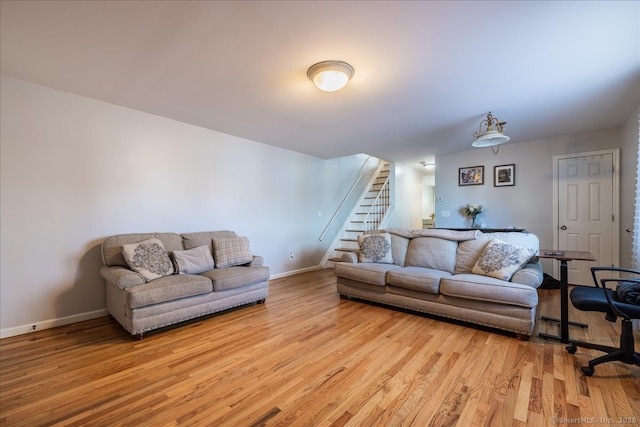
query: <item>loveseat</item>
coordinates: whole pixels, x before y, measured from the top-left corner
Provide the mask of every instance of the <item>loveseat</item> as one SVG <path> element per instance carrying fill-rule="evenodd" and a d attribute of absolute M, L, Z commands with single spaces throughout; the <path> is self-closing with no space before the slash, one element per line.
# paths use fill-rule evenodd
<path fill-rule="evenodd" d="M 479 230 L 460 231 L 436 229 L 416 230 L 388 229 L 358 236 L 360 251 L 343 255 L 341 261 L 336 263 L 337 291 L 342 298 L 365 300 L 506 331 L 526 340 L 532 335 L 535 324 L 538 301 L 537 289 L 543 281 L 543 269 L 538 261 L 539 239 L 533 234 L 522 232 L 504 232 L 484 233 Z"/>
<path fill-rule="evenodd" d="M 252 255 L 248 239 L 238 236 L 234 231 L 211 231 L 179 234 L 167 233 L 122 234 L 106 238 L 102 244 L 102 266 L 100 272 L 105 281 L 107 311 L 132 335 L 142 338 L 145 332 L 236 307 L 253 303 L 264 303 L 268 296 L 270 271 L 263 263 L 263 257 Z"/>

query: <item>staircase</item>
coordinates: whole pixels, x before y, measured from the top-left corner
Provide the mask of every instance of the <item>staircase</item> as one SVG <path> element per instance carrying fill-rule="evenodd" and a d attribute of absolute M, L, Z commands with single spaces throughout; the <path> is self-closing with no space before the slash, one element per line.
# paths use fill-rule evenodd
<path fill-rule="evenodd" d="M 347 252 L 359 253 L 359 248 L 357 237 L 366 232 L 382 228 L 386 215 L 390 211 L 391 205 L 391 175 L 389 163 L 385 162 L 377 172 L 375 176 L 359 201 L 356 207 L 342 229 L 340 237 L 337 242 L 339 247 L 334 248 L 332 257 L 327 260 L 330 262 L 329 268 L 333 266 L 333 262 L 340 261 L 343 254 Z"/>

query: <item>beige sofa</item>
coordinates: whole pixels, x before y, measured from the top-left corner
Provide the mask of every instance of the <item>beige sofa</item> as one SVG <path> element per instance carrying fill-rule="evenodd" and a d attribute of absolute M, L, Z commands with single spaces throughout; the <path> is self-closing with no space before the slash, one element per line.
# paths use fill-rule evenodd
<path fill-rule="evenodd" d="M 263 303 L 268 296 L 270 269 L 263 265 L 263 257 L 251 255 L 248 239 L 238 236 L 234 231 L 212 231 L 179 234 L 167 233 L 122 234 L 106 238 L 102 245 L 102 266 L 100 272 L 105 281 L 107 311 L 132 335 L 142 338 L 146 332 L 217 312 L 252 303 Z"/>
<path fill-rule="evenodd" d="M 537 288 L 543 281 L 543 270 L 537 258 L 540 243 L 534 234 L 519 232 L 483 233 L 477 230 L 461 231 L 432 229 L 426 230 L 405 230 L 391 229 L 379 231 L 378 242 L 366 244 L 371 235 L 359 236 L 360 254 L 347 254 L 342 257 L 343 262 L 336 262 L 337 292 L 342 298 L 355 298 L 430 314 L 515 333 L 520 339 L 529 339 L 535 326 L 538 299 Z"/>

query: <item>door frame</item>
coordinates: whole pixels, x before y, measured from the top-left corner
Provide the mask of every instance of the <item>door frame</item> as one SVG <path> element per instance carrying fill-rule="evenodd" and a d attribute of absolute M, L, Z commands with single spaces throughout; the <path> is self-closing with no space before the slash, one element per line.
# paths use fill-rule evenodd
<path fill-rule="evenodd" d="M 613 158 L 613 174 L 612 178 L 613 194 L 613 234 L 612 238 L 613 244 L 613 253 L 612 259 L 615 266 L 619 265 L 619 255 L 620 237 L 619 222 L 620 218 L 619 193 L 619 176 L 620 172 L 619 163 L 619 148 L 610 149 L 553 156 L 553 250 L 559 249 L 559 184 L 559 164 L 560 160 L 577 157 L 584 157 L 611 154 Z M 553 263 L 553 276 L 558 278 L 559 270 L 558 263 Z"/>

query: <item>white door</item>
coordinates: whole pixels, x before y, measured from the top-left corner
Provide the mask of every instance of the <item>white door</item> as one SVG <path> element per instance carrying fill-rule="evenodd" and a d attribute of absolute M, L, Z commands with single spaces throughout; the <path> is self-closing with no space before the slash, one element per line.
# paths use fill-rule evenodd
<path fill-rule="evenodd" d="M 617 197 L 614 192 L 614 152 L 605 152 L 601 154 L 568 156 L 558 159 L 558 241 L 558 249 L 572 251 L 588 251 L 596 258 L 596 262 L 578 261 L 569 261 L 569 284 L 593 285 L 590 270 L 590 266 L 611 266 L 617 263 L 618 243 L 616 229 Z"/>

